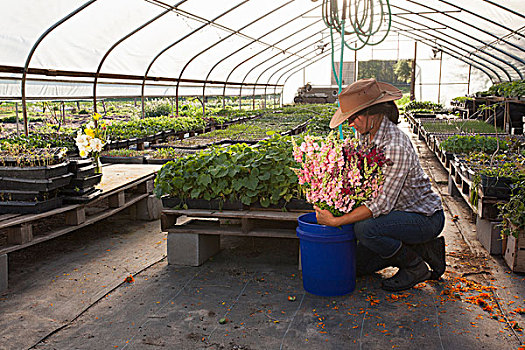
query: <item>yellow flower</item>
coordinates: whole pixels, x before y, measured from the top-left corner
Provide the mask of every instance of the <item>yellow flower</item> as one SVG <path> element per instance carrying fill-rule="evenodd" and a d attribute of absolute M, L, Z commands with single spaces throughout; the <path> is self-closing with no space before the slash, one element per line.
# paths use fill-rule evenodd
<path fill-rule="evenodd" d="M 102 116 L 98 113 L 94 113 L 93 118 L 94 120 L 98 121 Z"/>
<path fill-rule="evenodd" d="M 85 134 L 91 137 L 94 137 L 95 135 L 94 131 L 92 129 L 88 128 L 85 129 Z"/>
<path fill-rule="evenodd" d="M 81 157 L 85 157 L 87 156 L 87 152 L 85 150 L 81 150 L 80 149 L 79 154 Z"/>

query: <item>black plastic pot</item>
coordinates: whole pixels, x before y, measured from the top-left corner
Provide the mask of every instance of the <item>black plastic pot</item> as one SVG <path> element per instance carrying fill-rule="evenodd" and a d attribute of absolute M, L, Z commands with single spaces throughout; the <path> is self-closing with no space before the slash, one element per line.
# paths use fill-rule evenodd
<path fill-rule="evenodd" d="M 160 159 L 159 159 L 145 158 L 147 164 L 164 164 L 170 161 L 176 160 L 174 159 L 176 158 Z"/>
<path fill-rule="evenodd" d="M 44 201 L 52 198 L 57 197 L 58 192 L 56 190 L 48 192 L 30 191 L 11 190 L 5 191 L 0 191 L 0 201 L 16 201 L 16 202 L 20 201 L 29 202 Z"/>
<path fill-rule="evenodd" d="M 45 179 L 60 176 L 66 174 L 68 171 L 68 166 L 69 162 L 67 161 L 62 163 L 53 165 L 45 166 L 26 167 L 4 166 L 0 166 L 0 177 L 14 178 L 35 179 Z"/>
<path fill-rule="evenodd" d="M 62 206 L 62 197 L 56 197 L 51 199 L 43 201 L 10 201 L 0 202 L 0 214 L 14 213 L 19 214 L 29 214 L 40 213 L 55 209 Z"/>
<path fill-rule="evenodd" d="M 69 172 L 75 173 L 77 172 L 79 168 L 83 168 L 89 166 L 93 164 L 93 159 L 91 158 L 75 158 L 77 159 L 72 159 L 68 160 L 70 161 L 68 168 Z"/>
<path fill-rule="evenodd" d="M 69 188 L 73 188 L 86 189 L 91 188 L 101 182 L 102 174 L 94 174 L 90 176 L 83 178 L 73 178 L 70 183 L 67 187 Z"/>
<path fill-rule="evenodd" d="M 65 192 L 61 192 L 64 194 L 63 201 L 65 203 L 75 204 L 76 203 L 84 203 L 94 199 L 98 197 L 102 192 L 102 190 L 94 188 L 90 188 L 90 189 L 83 191 L 82 190 L 70 192 L 70 191 Z"/>
<path fill-rule="evenodd" d="M 0 190 L 22 190 L 48 192 L 65 186 L 69 184 L 74 173 L 67 173 L 67 174 L 47 179 L 34 179 L 12 178 L 4 177 L 0 178 Z"/>
<path fill-rule="evenodd" d="M 163 208 L 169 208 L 182 207 L 184 204 L 187 205 L 188 209 L 196 209 L 219 210 L 241 210 L 245 209 L 244 205 L 239 201 L 222 201 L 217 199 L 213 199 L 209 201 L 202 199 L 189 199 L 183 200 L 177 197 L 162 197 Z"/>
<path fill-rule="evenodd" d="M 490 197 L 494 197 L 500 199 L 509 199 L 512 192 L 512 181 L 510 178 L 500 177 L 492 177 L 484 175 L 480 175 L 481 179 L 480 187 L 482 192 L 484 196 Z"/>
<path fill-rule="evenodd" d="M 278 203 L 274 205 L 270 205 L 269 207 L 264 207 L 258 202 L 254 203 L 250 205 L 250 210 L 265 209 L 275 209 L 282 210 L 280 209 L 296 210 L 313 211 L 313 205 L 309 203 L 302 199 L 292 198 L 288 203 L 284 199 L 280 199 Z"/>

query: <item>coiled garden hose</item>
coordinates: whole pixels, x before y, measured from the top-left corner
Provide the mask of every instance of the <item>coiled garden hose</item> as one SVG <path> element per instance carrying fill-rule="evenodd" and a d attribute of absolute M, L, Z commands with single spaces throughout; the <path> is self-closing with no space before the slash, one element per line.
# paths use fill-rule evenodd
<path fill-rule="evenodd" d="M 338 94 L 342 92 L 343 61 L 344 46 L 355 52 L 367 45 L 378 45 L 386 39 L 391 27 L 391 16 L 389 0 L 347 0 L 343 0 L 341 15 L 341 19 L 339 16 L 339 8 L 337 0 L 323 0 L 322 7 L 322 17 L 325 24 L 330 30 L 332 69 L 338 88 Z M 341 35 L 341 50 L 339 68 L 339 72 L 336 73 L 334 51 L 334 29 Z M 345 35 L 351 35 L 355 33 L 356 39 L 362 43 L 354 47 L 350 46 L 345 40 Z M 386 18 L 388 18 L 385 33 L 376 42 L 371 38 L 380 31 Z M 346 31 L 345 24 L 347 17 L 353 31 Z M 343 137 L 342 125 L 339 125 L 339 133 L 341 140 Z"/>

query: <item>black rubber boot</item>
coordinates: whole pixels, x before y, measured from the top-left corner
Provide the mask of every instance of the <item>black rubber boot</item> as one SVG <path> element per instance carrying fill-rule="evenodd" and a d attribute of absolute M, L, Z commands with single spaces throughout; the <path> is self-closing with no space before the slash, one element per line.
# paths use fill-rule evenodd
<path fill-rule="evenodd" d="M 400 249 L 391 259 L 399 266 L 399 270 L 393 277 L 383 280 L 382 287 L 384 290 L 391 291 L 400 291 L 408 289 L 421 282 L 428 280 L 431 274 L 426 264 L 421 257 L 406 245 L 402 245 Z"/>
<path fill-rule="evenodd" d="M 376 253 L 366 247 L 359 242 L 358 241 L 356 248 L 356 276 L 359 277 L 363 276 L 370 275 L 385 268 L 390 266 L 394 266 L 392 259 L 384 259 Z"/>
<path fill-rule="evenodd" d="M 431 269 L 431 275 L 430 279 L 435 280 L 439 280 L 445 271 L 446 267 L 445 254 L 445 241 L 443 235 L 427 242 L 419 244 L 411 245 L 411 249 L 418 253 L 424 261 L 428 264 Z"/>

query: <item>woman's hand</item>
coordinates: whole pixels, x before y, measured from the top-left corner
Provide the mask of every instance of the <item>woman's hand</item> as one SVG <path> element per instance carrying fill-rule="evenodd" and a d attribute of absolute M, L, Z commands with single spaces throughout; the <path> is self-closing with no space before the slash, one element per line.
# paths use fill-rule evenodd
<path fill-rule="evenodd" d="M 317 223 L 322 225 L 333 226 L 341 226 L 338 222 L 338 218 L 334 217 L 332 213 L 328 210 L 323 210 L 316 206 L 314 206 L 315 211 L 316 213 Z"/>

